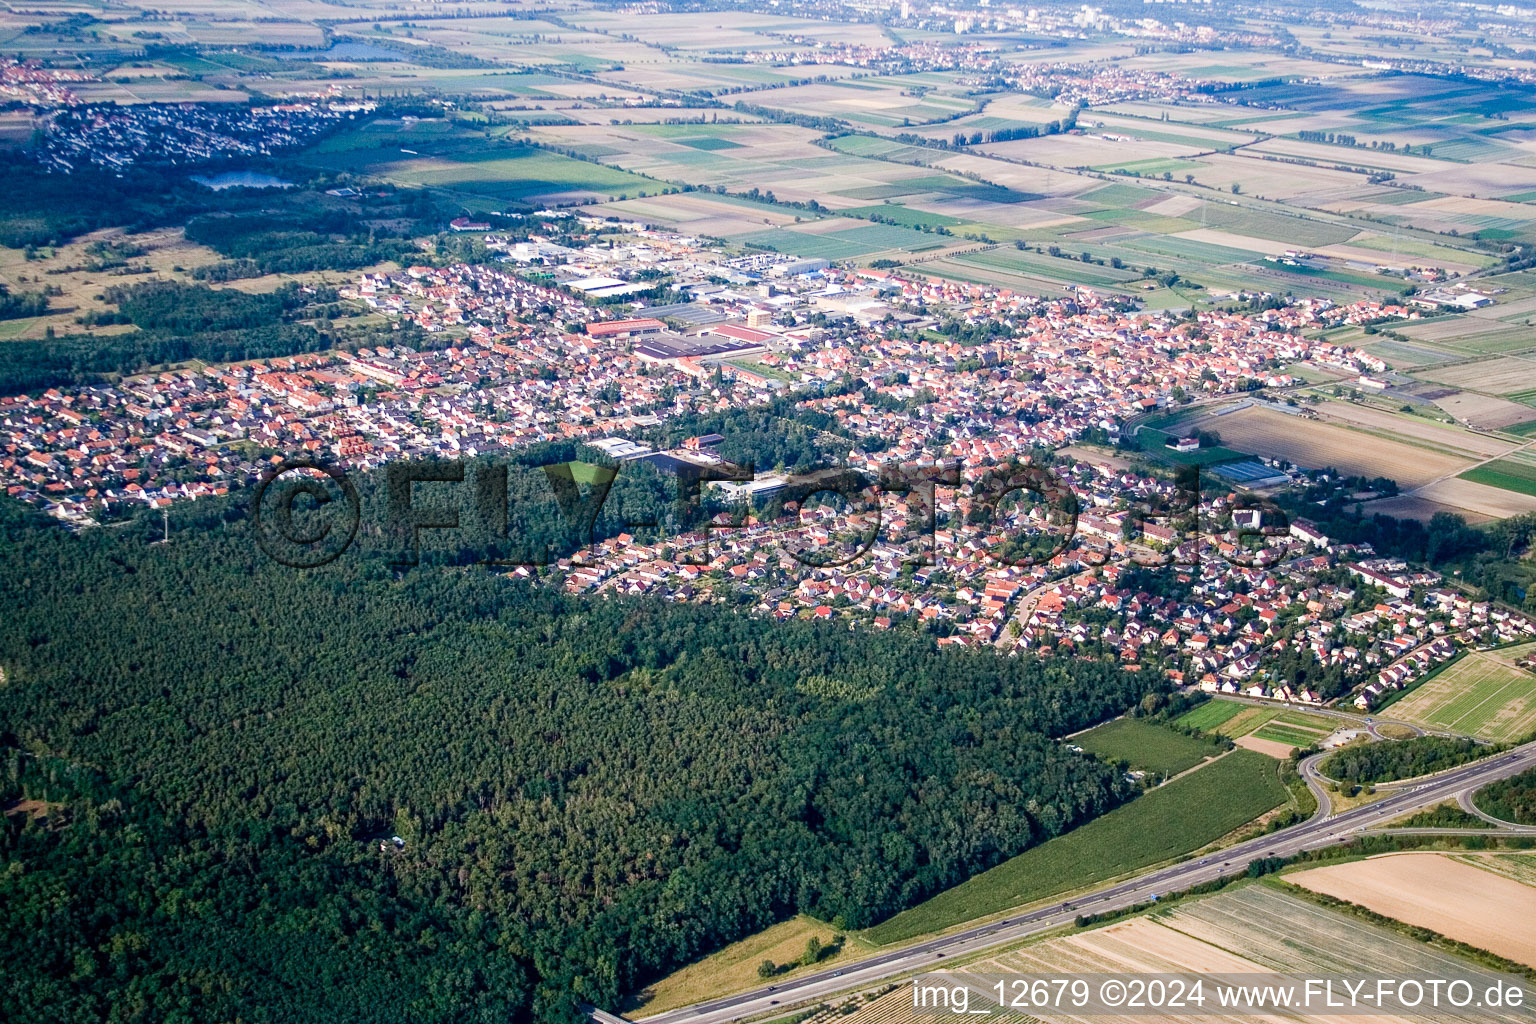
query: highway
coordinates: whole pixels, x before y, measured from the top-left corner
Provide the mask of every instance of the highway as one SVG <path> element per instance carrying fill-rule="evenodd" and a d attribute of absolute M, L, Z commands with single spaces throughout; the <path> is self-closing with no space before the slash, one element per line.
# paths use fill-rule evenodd
<path fill-rule="evenodd" d="M 1318 812 L 1308 821 L 1270 835 L 1243 842 L 1205 858 L 1154 869 L 1146 874 L 1072 899 L 1069 903 L 1046 906 L 874 956 L 856 963 L 641 1019 L 646 1024 L 723 1024 L 877 984 L 905 973 L 942 968 L 947 959 L 1004 945 L 1071 922 L 1078 913 L 1101 913 L 1129 906 L 1228 875 L 1245 873 L 1251 860 L 1271 856 L 1288 856 L 1346 841 L 1388 819 L 1455 799 L 1493 781 L 1536 767 L 1535 741 L 1485 760 L 1402 785 L 1382 800 L 1335 815 L 1328 814 L 1326 792 L 1322 792 Z M 1307 783 L 1317 792 L 1321 789 L 1313 757 L 1301 765 Z"/>

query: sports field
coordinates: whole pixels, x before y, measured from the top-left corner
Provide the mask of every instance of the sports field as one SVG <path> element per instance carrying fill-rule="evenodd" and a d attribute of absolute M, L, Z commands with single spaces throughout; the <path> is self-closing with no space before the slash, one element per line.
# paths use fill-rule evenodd
<path fill-rule="evenodd" d="M 1536 643 L 1513 648 L 1469 654 L 1391 705 L 1393 717 L 1429 728 L 1461 733 L 1497 742 L 1510 742 L 1536 731 L 1536 676 L 1515 666 L 1516 660 L 1536 650 Z"/>
<path fill-rule="evenodd" d="M 1086 886 L 1199 849 L 1286 802 L 1289 795 L 1279 779 L 1277 761 L 1253 751 L 1236 750 L 1175 781 L 1155 789 L 1104 816 L 1011 859 L 869 929 L 863 936 L 880 945 L 898 942 Z"/>

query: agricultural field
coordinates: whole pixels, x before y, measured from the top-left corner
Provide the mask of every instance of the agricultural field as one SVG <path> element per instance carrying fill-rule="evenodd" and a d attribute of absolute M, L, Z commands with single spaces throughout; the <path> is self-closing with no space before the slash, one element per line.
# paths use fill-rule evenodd
<path fill-rule="evenodd" d="M 1176 720 L 1178 725 L 1210 732 L 1217 731 L 1221 726 L 1249 709 L 1249 705 L 1237 702 L 1218 699 L 1212 699 L 1185 713 Z"/>
<path fill-rule="evenodd" d="M 1536 457 L 1528 451 L 1521 451 L 1509 457 L 1496 460 L 1474 468 L 1462 474 L 1459 479 L 1466 480 L 1528 495 L 1536 496 Z"/>
<path fill-rule="evenodd" d="M 1284 460 L 1305 468 L 1333 468 L 1349 474 L 1395 479 L 1403 488 L 1416 487 L 1457 473 L 1470 466 L 1471 459 L 1434 450 L 1407 441 L 1368 433 L 1339 424 L 1252 406 L 1223 415 L 1207 415 L 1185 426 L 1219 432 L 1224 446 L 1263 457 Z"/>
<path fill-rule="evenodd" d="M 1507 400 L 1470 391 L 1436 391 L 1430 396 L 1435 405 L 1458 420 L 1466 423 L 1473 428 L 1484 431 L 1495 430 L 1519 435 L 1522 425 L 1532 421 L 1533 411 L 1531 406 L 1518 404 Z"/>
<path fill-rule="evenodd" d="M 1069 741 L 1105 761 L 1126 761 L 1132 769 L 1171 776 L 1191 768 L 1220 753 L 1220 748 L 1210 741 L 1192 737 L 1159 725 L 1129 718 L 1121 718 L 1071 737 Z"/>
<path fill-rule="evenodd" d="M 797 227 L 778 228 L 735 236 L 731 240 L 739 243 L 761 246 L 802 257 L 840 260 L 891 251 L 913 253 L 942 248 L 951 243 L 943 237 L 893 225 L 874 224 L 847 218 L 834 218 L 829 220 Z"/>
<path fill-rule="evenodd" d="M 1277 705 L 1263 706 L 1216 698 L 1176 719 L 1178 724 L 1208 731 L 1233 739 L 1239 746 L 1281 758 L 1288 757 L 1294 748 L 1314 746 L 1343 724 L 1336 720 Z"/>
<path fill-rule="evenodd" d="M 1454 457 L 1475 458 L 1495 457 L 1512 451 L 1515 447 L 1513 443 L 1414 414 L 1406 414 L 1396 409 L 1386 409 L 1362 402 L 1329 401 L 1312 408 L 1324 419 L 1387 438 L 1399 438 L 1423 448 Z"/>
<path fill-rule="evenodd" d="M 1391 716 L 1432 729 L 1461 733 L 1496 742 L 1513 742 L 1536 731 L 1536 675 L 1516 667 L 1516 661 L 1536 650 L 1536 644 L 1498 650 L 1469 653 L 1391 704 Z"/>
<path fill-rule="evenodd" d="M 1454 353 L 1464 358 L 1517 353 L 1531 348 L 1533 343 L 1530 332 L 1523 324 L 1515 325 L 1504 323 L 1484 317 L 1468 315 L 1439 317 L 1421 323 L 1402 325 L 1396 332 L 1422 343 Z"/>
<path fill-rule="evenodd" d="M 836 117 L 862 128 L 904 128 L 938 121 L 947 121 L 975 111 L 978 102 L 973 98 L 957 94 L 962 91 L 949 76 L 942 74 L 919 74 L 893 77 L 863 77 L 777 89 L 744 97 L 746 101 L 794 113 Z"/>
<path fill-rule="evenodd" d="M 1468 853 L 1449 855 L 1455 860 L 1471 864 L 1485 871 L 1489 871 L 1528 886 L 1536 887 L 1536 853 L 1502 853 L 1496 854 Z"/>
<path fill-rule="evenodd" d="M 1253 751 L 1235 750 L 1176 780 L 1152 790 L 1110 813 L 1015 857 L 865 931 L 864 937 L 881 946 L 902 941 L 1081 888 L 1202 848 L 1288 801 L 1275 760 Z"/>
<path fill-rule="evenodd" d="M 1300 715 L 1290 716 L 1282 715 L 1250 733 L 1247 738 L 1295 749 L 1313 746 L 1334 731 L 1330 722 L 1319 729 L 1307 723 L 1319 720 Z"/>
<path fill-rule="evenodd" d="M 461 197 L 468 207 L 484 210 L 504 205 L 590 198 L 618 198 L 662 191 L 664 184 L 590 161 L 582 161 L 529 146 L 489 142 L 482 133 L 445 122 L 401 122 L 379 119 L 357 130 L 333 137 L 301 154 L 301 162 L 324 170 L 362 173 L 405 186 L 433 186 Z"/>
<path fill-rule="evenodd" d="M 1276 882 L 1241 884 L 1213 895 L 1185 900 L 1127 920 L 1051 938 L 966 965 L 964 972 L 985 975 L 1024 973 L 1206 973 L 1378 974 L 1389 964 L 1393 975 L 1428 977 L 1461 976 L 1477 966 L 1469 961 L 1339 910 L 1326 908 Z M 911 990 L 904 985 L 846 1018 L 849 1024 L 914 1024 L 929 1019 L 915 1012 Z M 1098 1015 L 1088 1018 L 1049 1014 L 1030 1018 L 1048 1024 L 1089 1019 L 1107 1024 L 1170 1024 L 1191 1019 L 1186 1015 Z M 1472 1024 L 1489 1018 L 1474 1011 L 1438 1013 L 1439 1024 Z M 1209 1007 L 1198 1019 L 1215 1024 L 1253 1020 L 1253 1015 L 1222 1014 Z M 1372 1015 L 1374 1024 L 1413 1024 L 1424 1017 Z M 1505 1015 L 1510 1022 L 1536 1020 L 1536 1014 L 1521 1010 Z M 1329 1023 L 1349 1017 L 1285 1017 Z M 1498 926 L 1477 932 L 1490 935 Z"/>
<path fill-rule="evenodd" d="M 1430 853 L 1399 853 L 1285 874 L 1285 881 L 1362 906 L 1393 919 L 1424 928 L 1528 966 L 1536 967 L 1536 888 L 1477 866 L 1469 858 Z"/>
<path fill-rule="evenodd" d="M 797 216 L 774 206 L 699 192 L 649 196 L 643 199 L 622 200 L 601 205 L 602 214 L 663 224 L 692 235 L 718 238 L 746 234 L 771 228 L 794 224 Z"/>
<path fill-rule="evenodd" d="M 1499 358 L 1463 363 L 1455 366 L 1416 371 L 1415 375 L 1424 379 L 1486 393 L 1529 405 L 1536 404 L 1536 388 L 1532 388 L 1532 381 L 1536 379 L 1536 357 L 1509 355 Z"/>
<path fill-rule="evenodd" d="M 1444 479 L 1418 489 L 1409 496 L 1494 519 L 1505 518 L 1536 510 L 1536 496 L 1463 478 L 1458 477 L 1453 479 Z"/>

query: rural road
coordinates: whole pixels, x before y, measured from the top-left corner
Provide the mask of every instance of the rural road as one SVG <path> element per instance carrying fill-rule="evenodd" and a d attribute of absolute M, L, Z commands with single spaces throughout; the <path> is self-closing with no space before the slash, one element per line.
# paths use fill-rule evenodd
<path fill-rule="evenodd" d="M 1150 900 L 1155 895 L 1180 890 L 1230 874 L 1245 872 L 1249 861 L 1267 856 L 1288 856 L 1345 841 L 1381 821 L 1450 800 L 1490 782 L 1536 767 L 1535 742 L 1439 775 L 1373 803 L 1331 817 L 1322 809 L 1306 822 L 1274 834 L 1253 839 L 1198 861 L 1191 860 L 1165 867 L 1072 900 L 1069 904 L 1054 904 L 877 955 L 842 968 L 817 972 L 770 988 L 762 988 L 639 1019 L 648 1024 L 721 1024 L 874 984 L 908 973 L 943 966 L 944 958 L 974 953 L 1012 942 L 1071 922 L 1078 912 L 1107 912 Z M 613 1024 L 614 1015 L 594 1013 L 595 1020 Z M 1305 772 L 1310 786 L 1316 775 Z"/>

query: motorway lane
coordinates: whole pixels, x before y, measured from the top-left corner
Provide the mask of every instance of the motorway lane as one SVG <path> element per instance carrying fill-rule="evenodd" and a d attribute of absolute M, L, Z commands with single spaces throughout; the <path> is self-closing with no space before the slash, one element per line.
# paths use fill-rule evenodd
<path fill-rule="evenodd" d="M 1320 802 L 1319 812 L 1302 824 L 1239 844 L 1198 861 L 1182 862 L 1060 904 L 1045 907 L 885 953 L 836 970 L 821 971 L 777 986 L 708 1001 L 639 1020 L 647 1024 L 721 1024 L 877 983 L 911 971 L 942 969 L 946 959 L 1009 943 L 1072 921 L 1079 912 L 1094 913 L 1119 909 L 1151 899 L 1153 895 L 1183 889 L 1228 875 L 1245 873 L 1249 861 L 1268 856 L 1290 856 L 1350 839 L 1376 823 L 1458 797 L 1461 793 L 1536 766 L 1536 746 L 1534 742 L 1477 763 L 1449 771 L 1375 802 L 1335 816 L 1328 815 L 1326 799 Z M 1309 785 L 1315 780 L 1307 761 L 1302 766 Z"/>

